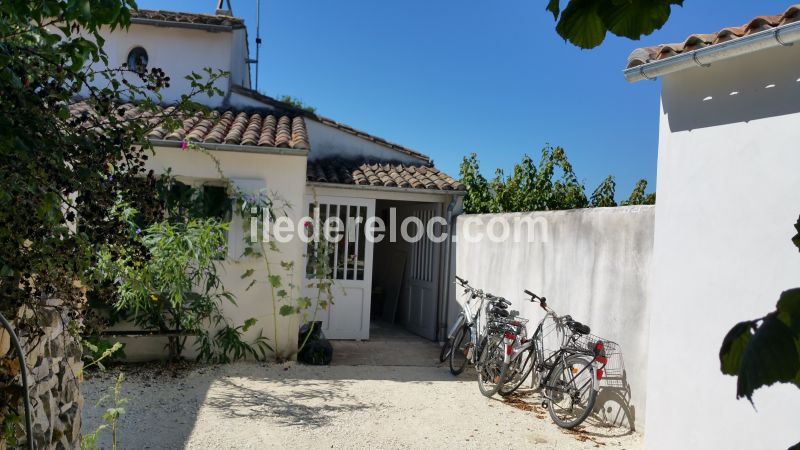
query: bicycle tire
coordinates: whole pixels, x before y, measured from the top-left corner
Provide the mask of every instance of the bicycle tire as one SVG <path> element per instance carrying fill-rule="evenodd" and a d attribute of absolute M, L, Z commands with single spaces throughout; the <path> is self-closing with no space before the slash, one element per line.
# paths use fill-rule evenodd
<path fill-rule="evenodd" d="M 439 356 L 439 362 L 442 363 L 446 360 L 449 359 L 450 353 L 452 351 L 453 341 L 452 339 L 448 339 L 443 345 Z"/>
<path fill-rule="evenodd" d="M 505 382 L 506 375 L 508 367 L 508 363 L 504 362 L 504 348 L 500 345 L 502 338 L 490 337 L 482 351 L 479 359 L 478 368 L 478 383 L 480 391 L 485 397 L 491 397 L 499 391 Z"/>
<path fill-rule="evenodd" d="M 505 382 L 498 392 L 502 396 L 508 396 L 515 392 L 524 382 L 529 376 L 536 363 L 536 356 L 534 350 L 532 349 L 523 352 L 516 355 L 509 364 L 506 374 L 506 378 Z"/>
<path fill-rule="evenodd" d="M 469 344 L 469 328 L 466 324 L 457 330 L 453 337 L 453 343 L 449 358 L 449 368 L 451 373 L 456 376 L 462 373 L 466 367 L 468 361 L 467 360 L 464 346 Z"/>
<path fill-rule="evenodd" d="M 573 355 L 568 357 L 558 365 L 553 374 L 557 379 L 548 381 L 546 391 L 548 399 L 548 409 L 552 420 L 559 426 L 563 428 L 570 429 L 579 425 L 592 413 L 596 399 L 597 393 L 593 388 L 593 381 L 595 374 L 591 361 L 584 357 Z M 551 386 L 562 385 L 565 384 L 574 384 L 579 393 L 586 392 L 587 396 L 584 405 L 579 413 L 575 414 L 573 419 L 568 419 L 560 417 L 555 410 L 555 398 L 564 398 L 565 393 L 558 391 L 554 391 Z M 581 379 L 576 381 L 576 378 L 572 377 L 565 382 L 562 380 L 568 378 L 563 376 L 567 373 L 568 369 L 570 373 L 577 373 Z M 574 397 L 570 396 L 570 415 L 572 409 Z M 585 367 L 586 371 L 582 371 Z"/>

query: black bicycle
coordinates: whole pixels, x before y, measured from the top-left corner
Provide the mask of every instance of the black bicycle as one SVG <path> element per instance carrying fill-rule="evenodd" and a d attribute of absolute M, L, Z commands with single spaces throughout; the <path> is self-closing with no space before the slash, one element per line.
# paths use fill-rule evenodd
<path fill-rule="evenodd" d="M 547 306 L 547 299 L 526 290 L 525 293 L 530 296 L 530 301 L 539 303 L 546 313 L 538 325 L 531 340 L 520 335 L 517 341 L 508 367 L 505 371 L 505 380 L 498 392 L 506 397 L 515 391 L 531 376 L 531 387 L 540 390 L 544 399 L 542 406 L 547 409 L 553 421 L 558 425 L 565 428 L 574 428 L 585 420 L 593 409 L 603 372 L 608 360 L 606 356 L 605 341 L 590 334 L 590 328 L 567 315 L 559 316 Z M 560 341 L 554 348 L 548 349 L 544 342 L 549 339 Z"/>

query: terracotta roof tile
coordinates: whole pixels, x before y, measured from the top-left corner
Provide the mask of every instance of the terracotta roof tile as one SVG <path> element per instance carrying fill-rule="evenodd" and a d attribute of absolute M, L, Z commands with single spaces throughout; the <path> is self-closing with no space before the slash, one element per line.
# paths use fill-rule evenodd
<path fill-rule="evenodd" d="M 347 160 L 339 158 L 326 158 L 318 160 L 309 161 L 307 165 L 307 180 L 313 182 L 370 186 L 392 187 L 434 190 L 464 190 L 466 186 L 432 166 L 421 164 L 415 165 L 392 162 L 373 162 L 361 160 Z"/>
<path fill-rule="evenodd" d="M 432 163 L 430 157 L 412 149 L 388 141 L 384 139 L 353 128 L 329 118 L 296 108 L 291 105 L 255 91 L 238 85 L 233 85 L 232 91 L 255 99 L 274 107 L 279 110 L 288 112 L 294 115 L 303 116 L 321 123 L 338 129 L 358 137 L 381 145 L 404 154 L 418 158 L 428 163 Z"/>
<path fill-rule="evenodd" d="M 800 4 L 791 6 L 782 14 L 770 16 L 758 16 L 742 26 L 724 28 L 716 33 L 706 34 L 692 34 L 683 42 L 636 49 L 628 57 L 627 69 L 658 60 L 662 60 L 683 53 L 715 45 L 766 30 L 773 29 L 800 20 Z"/>
<path fill-rule="evenodd" d="M 213 144 L 245 145 L 263 147 L 278 147 L 305 150 L 310 149 L 307 131 L 303 117 L 276 116 L 269 114 L 265 118 L 258 112 L 251 112 L 227 110 L 221 111 L 213 110 L 209 112 L 198 112 L 184 119 L 180 127 L 168 133 L 162 126 L 156 126 L 147 134 L 150 139 L 181 141 L 185 140 Z M 116 111 L 126 118 L 141 117 L 146 118 L 155 125 L 174 111 L 173 107 L 158 107 L 156 112 L 141 110 L 134 104 L 122 104 Z M 86 113 L 92 114 L 85 101 L 70 105 L 71 115 L 76 116 Z"/>
<path fill-rule="evenodd" d="M 192 13 L 157 10 L 151 10 L 141 9 L 139 10 L 131 10 L 131 19 L 132 23 L 152 21 L 164 22 L 165 26 L 171 23 L 183 24 L 208 25 L 218 27 L 243 28 L 245 25 L 243 19 L 222 15 L 212 15 Z"/>

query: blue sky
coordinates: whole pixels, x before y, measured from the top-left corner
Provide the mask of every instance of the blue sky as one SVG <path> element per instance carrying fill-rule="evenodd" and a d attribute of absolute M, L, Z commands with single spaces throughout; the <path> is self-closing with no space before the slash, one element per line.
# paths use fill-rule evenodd
<path fill-rule="evenodd" d="M 636 47 L 684 40 L 689 34 L 714 32 L 724 27 L 741 25 L 756 16 L 782 13 L 792 2 L 765 0 L 727 0 L 685 0 L 685 7 L 673 7 L 672 17 L 663 29 L 637 42 L 609 36 L 599 48 L 582 51 L 566 43 L 555 33 L 553 17 L 544 10 L 546 0 L 511 0 L 504 2 L 465 0 L 409 0 L 392 2 L 369 0 L 262 0 L 261 11 L 262 40 L 259 89 L 271 96 L 292 95 L 317 108 L 318 113 L 430 155 L 438 167 L 455 177 L 464 154 L 477 152 L 484 175 L 491 178 L 496 167 L 507 171 L 527 152 L 537 160 L 541 149 L 547 143 L 564 147 L 580 180 L 585 181 L 589 194 L 609 173 L 617 178 L 617 198 L 625 198 L 637 180 L 645 177 L 655 189 L 660 82 L 627 83 L 621 73 L 629 53 Z M 213 13 L 217 2 L 213 0 L 138 0 L 139 8 Z M 255 38 L 256 0 L 231 0 L 235 15 L 246 19 L 251 41 Z"/>

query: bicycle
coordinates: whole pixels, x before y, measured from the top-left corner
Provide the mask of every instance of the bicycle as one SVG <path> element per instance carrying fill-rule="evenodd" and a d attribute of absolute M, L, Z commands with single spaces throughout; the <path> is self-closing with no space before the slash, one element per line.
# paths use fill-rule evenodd
<path fill-rule="evenodd" d="M 541 391 L 544 399 L 541 406 L 548 410 L 552 420 L 558 425 L 564 428 L 574 428 L 585 420 L 593 409 L 603 372 L 608 361 L 605 349 L 606 341 L 591 335 L 589 327 L 573 319 L 570 315 L 559 316 L 547 305 L 547 299 L 525 289 L 525 293 L 531 297 L 531 302 L 538 302 L 545 311 L 545 316 L 539 323 L 532 339 L 528 340 L 522 335 L 514 344 L 513 355 L 506 371 L 502 387 L 498 390 L 501 395 L 508 396 L 519 388 L 531 374 L 531 387 Z M 548 320 L 552 321 L 556 332 L 564 332 L 559 348 L 546 357 L 544 348 L 545 324 Z"/>
<path fill-rule="evenodd" d="M 502 385 L 505 370 L 511 358 L 510 350 L 518 332 L 508 320 L 510 313 L 506 310 L 511 303 L 507 300 L 471 287 L 466 280 L 456 276 L 456 280 L 464 289 L 464 293 L 468 295 L 468 301 L 461 303 L 462 311 L 452 329 L 452 343 L 449 358 L 450 371 L 455 375 L 462 373 L 469 362 L 477 368 L 479 387 L 484 396 L 494 395 Z M 474 305 L 469 302 L 476 299 L 480 301 Z M 472 306 L 478 306 L 473 313 Z"/>

